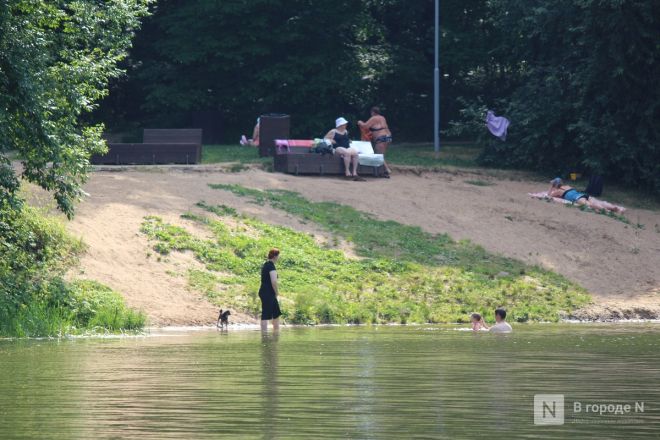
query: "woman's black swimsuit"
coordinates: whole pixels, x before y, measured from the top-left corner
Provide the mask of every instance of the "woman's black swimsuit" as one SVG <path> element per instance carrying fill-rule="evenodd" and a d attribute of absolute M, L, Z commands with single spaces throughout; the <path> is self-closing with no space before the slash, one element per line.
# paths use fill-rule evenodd
<path fill-rule="evenodd" d="M 261 320 L 266 320 L 275 319 L 282 315 L 279 305 L 270 277 L 270 272 L 276 270 L 274 263 L 269 260 L 262 266 L 261 273 L 261 285 L 258 293 L 262 303 L 262 309 Z"/>
<path fill-rule="evenodd" d="M 350 148 L 350 139 L 348 131 L 344 134 L 343 135 L 335 131 L 333 140 L 335 141 L 335 147 L 342 147 L 347 149 Z"/>

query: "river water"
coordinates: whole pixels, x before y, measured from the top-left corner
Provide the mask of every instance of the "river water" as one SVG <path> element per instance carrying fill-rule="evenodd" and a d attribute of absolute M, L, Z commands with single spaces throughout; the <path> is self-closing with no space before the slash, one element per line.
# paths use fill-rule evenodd
<path fill-rule="evenodd" d="M 611 325 L 520 325 L 512 335 L 475 334 L 445 326 L 404 326 L 285 328 L 277 335 L 263 335 L 258 331 L 163 331 L 144 337 L 60 340 L 0 340 L 0 438 L 96 439 L 115 438 L 166 439 L 247 438 L 285 439 L 347 438 L 366 439 L 449 438 L 660 438 L 660 324 L 615 324 Z M 561 422 L 557 408 L 564 408 L 564 425 L 534 425 L 534 396 L 538 394 L 562 394 L 564 405 L 546 399 L 546 421 Z"/>

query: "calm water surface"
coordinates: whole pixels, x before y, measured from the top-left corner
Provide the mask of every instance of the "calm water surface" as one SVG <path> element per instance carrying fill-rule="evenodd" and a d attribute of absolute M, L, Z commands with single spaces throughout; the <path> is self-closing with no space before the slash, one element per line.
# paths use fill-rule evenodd
<path fill-rule="evenodd" d="M 127 438 L 156 439 L 257 438 L 275 439 L 304 438 L 404 439 L 409 438 L 660 438 L 660 324 L 598 326 L 578 325 L 516 326 L 516 333 L 507 336 L 462 332 L 449 327 L 375 327 L 284 328 L 277 337 L 253 331 L 168 333 L 137 338 L 64 340 L 60 341 L 0 341 L 0 439 L 22 438 L 75 439 Z M 534 394 L 565 394 L 565 425 L 534 426 Z M 574 414 L 573 404 L 632 404 L 631 414 Z M 634 413 L 635 402 L 644 402 L 644 413 Z"/>

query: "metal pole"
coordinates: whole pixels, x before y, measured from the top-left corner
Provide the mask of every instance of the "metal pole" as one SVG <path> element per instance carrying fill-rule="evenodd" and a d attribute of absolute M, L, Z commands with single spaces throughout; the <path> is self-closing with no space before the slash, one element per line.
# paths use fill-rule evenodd
<path fill-rule="evenodd" d="M 440 14 L 439 7 L 439 0 L 435 0 L 435 57 L 434 80 L 434 149 L 436 158 L 439 158 L 440 146 L 440 138 L 439 134 L 440 126 L 440 105 L 439 101 L 440 97 L 440 84 L 439 61 L 439 46 L 440 42 L 439 37 L 439 33 L 440 23 L 439 18 Z"/>

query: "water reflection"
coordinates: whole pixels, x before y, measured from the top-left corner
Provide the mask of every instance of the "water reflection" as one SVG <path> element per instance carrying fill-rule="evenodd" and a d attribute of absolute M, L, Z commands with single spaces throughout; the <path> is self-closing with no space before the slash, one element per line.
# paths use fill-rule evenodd
<path fill-rule="evenodd" d="M 107 438 L 173 439 L 258 438 L 270 439 L 288 438 L 469 438 L 482 437 L 571 438 L 660 437 L 660 391 L 657 386 L 660 369 L 660 326 L 621 327 L 529 326 L 505 337 L 457 332 L 445 327 L 408 327 L 283 329 L 280 333 L 240 332 L 214 332 L 134 339 L 64 341 L 0 341 L 0 438 L 74 439 Z M 535 393 L 565 393 L 567 402 L 646 402 L 647 412 L 638 425 L 571 425 L 539 428 L 533 425 L 533 399 Z"/>
<path fill-rule="evenodd" d="M 279 367 L 278 350 L 278 344 L 280 333 L 276 331 L 271 333 L 265 332 L 261 332 L 261 367 L 263 372 L 262 376 L 263 380 L 263 391 L 262 395 L 263 405 L 262 417 L 263 435 L 263 439 L 274 439 L 278 438 L 278 419 L 279 415 L 278 410 L 279 401 L 278 382 L 278 371 Z"/>

